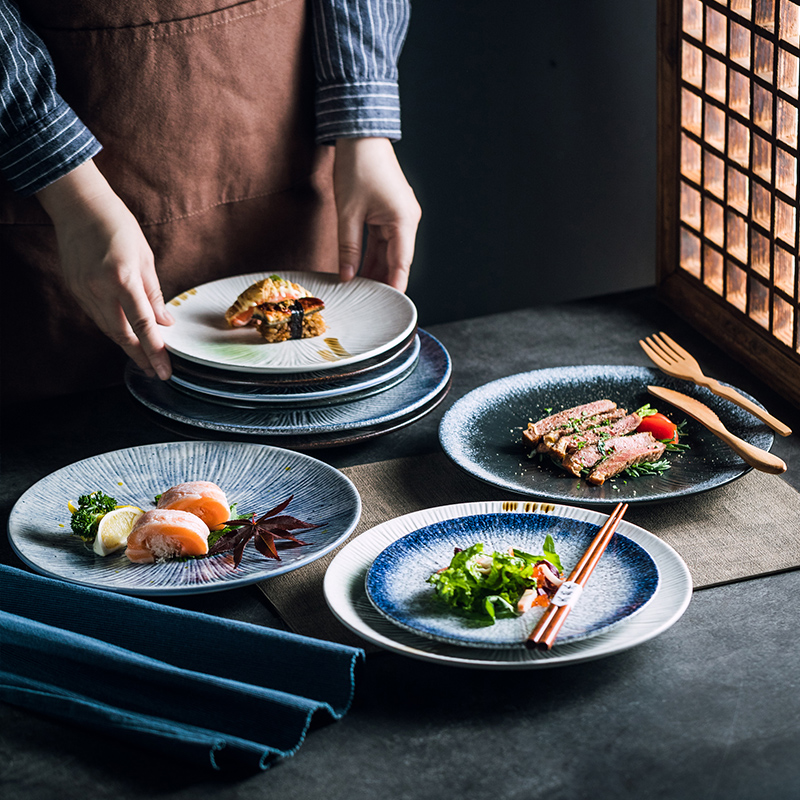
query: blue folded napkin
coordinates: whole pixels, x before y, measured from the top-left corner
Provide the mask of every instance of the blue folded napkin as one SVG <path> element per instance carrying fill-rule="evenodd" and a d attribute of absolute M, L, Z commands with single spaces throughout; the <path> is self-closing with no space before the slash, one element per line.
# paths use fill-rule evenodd
<path fill-rule="evenodd" d="M 0 565 L 0 700 L 93 727 L 168 755 L 210 764 L 215 769 L 265 769 L 278 758 L 293 754 L 299 747 L 316 712 L 339 720 L 350 707 L 354 689 L 354 667 L 363 650 L 250 624 L 227 620 L 55 580 Z"/>

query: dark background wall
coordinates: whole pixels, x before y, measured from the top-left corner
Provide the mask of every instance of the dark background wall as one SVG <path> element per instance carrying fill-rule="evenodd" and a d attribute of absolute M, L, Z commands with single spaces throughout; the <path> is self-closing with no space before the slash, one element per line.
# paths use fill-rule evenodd
<path fill-rule="evenodd" d="M 656 3 L 640 0 L 412 0 L 412 22 L 399 66 L 404 138 L 397 145 L 397 154 L 424 210 L 408 294 L 418 306 L 422 325 L 651 285 L 655 279 L 656 131 Z"/>

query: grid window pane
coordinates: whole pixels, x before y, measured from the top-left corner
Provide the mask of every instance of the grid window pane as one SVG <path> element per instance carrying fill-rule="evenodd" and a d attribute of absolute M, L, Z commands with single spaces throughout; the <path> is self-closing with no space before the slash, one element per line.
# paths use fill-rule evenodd
<path fill-rule="evenodd" d="M 749 316 L 757 323 L 765 328 L 769 328 L 770 298 L 769 288 L 756 279 L 750 279 L 749 296 L 750 301 Z"/>
<path fill-rule="evenodd" d="M 719 303 L 747 316 L 779 341 L 800 353 L 800 334 L 797 330 L 800 242 L 798 223 L 800 144 L 800 0 L 680 0 L 680 169 L 679 186 L 680 268 L 716 296 Z"/>
<path fill-rule="evenodd" d="M 724 261 L 722 255 L 711 247 L 705 246 L 704 250 L 703 283 L 717 294 L 722 295 L 724 291 Z"/>

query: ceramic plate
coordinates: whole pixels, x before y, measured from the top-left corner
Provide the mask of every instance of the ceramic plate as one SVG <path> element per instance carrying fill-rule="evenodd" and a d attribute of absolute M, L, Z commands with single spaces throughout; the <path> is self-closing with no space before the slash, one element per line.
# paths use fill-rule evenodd
<path fill-rule="evenodd" d="M 395 418 L 388 422 L 369 427 L 326 433 L 315 433 L 273 437 L 268 435 L 237 434 L 238 440 L 250 442 L 274 445 L 300 451 L 316 450 L 362 443 L 370 439 L 405 428 L 426 416 L 438 406 L 447 394 L 450 384 L 446 384 L 439 393 L 424 405 L 405 415 Z M 178 422 L 150 411 L 154 422 L 170 432 L 189 439 L 212 438 L 219 440 L 227 440 L 231 434 L 218 433 Z"/>
<path fill-rule="evenodd" d="M 255 444 L 223 442 L 173 442 L 118 450 L 80 461 L 48 475 L 25 492 L 12 509 L 9 520 L 9 536 L 13 549 L 26 564 L 42 574 L 106 590 L 145 596 L 189 594 L 217 591 L 242 586 L 299 568 L 323 556 L 348 537 L 359 520 L 362 505 L 356 488 L 341 472 L 312 457 L 283 449 Z M 264 558 L 248 543 L 242 563 L 235 569 L 230 554 L 149 565 L 132 564 L 122 551 L 103 557 L 97 556 L 71 533 L 67 502 L 99 488 L 121 503 L 152 509 L 154 496 L 179 482 L 208 479 L 221 487 L 238 513 L 265 512 L 293 494 L 287 513 L 305 521 L 319 523 L 322 527 L 302 533 L 306 546 L 279 549 L 280 562 Z"/>
<path fill-rule="evenodd" d="M 448 353 L 435 338 L 420 329 L 421 350 L 417 366 L 409 376 L 397 386 L 365 399 L 323 408 L 289 410 L 281 409 L 243 409 L 226 407 L 183 394 L 162 381 L 147 377 L 130 362 L 126 369 L 126 383 L 133 396 L 151 410 L 177 422 L 229 434 L 296 437 L 341 432 L 387 424 L 412 414 L 443 394 L 449 384 L 452 368 Z"/>
<path fill-rule="evenodd" d="M 232 389 L 243 390 L 260 390 L 275 389 L 283 391 L 295 391 L 303 389 L 319 389 L 324 384 L 332 384 L 342 380 L 363 376 L 372 371 L 386 367 L 399 358 L 417 343 L 416 327 L 407 338 L 398 345 L 378 355 L 353 364 L 335 367 L 322 371 L 291 373 L 247 373 L 203 365 L 180 357 L 174 353 L 170 354 L 174 374 L 192 381 L 205 384 L 214 383 L 223 383 Z"/>
<path fill-rule="evenodd" d="M 732 433 L 762 449 L 769 450 L 774 438 L 769 428 L 747 412 L 703 388 L 667 376 L 654 369 L 626 366 L 584 366 L 545 369 L 515 375 L 483 385 L 458 400 L 443 416 L 438 434 L 442 448 L 455 464 L 486 483 L 527 496 L 586 505 L 614 505 L 622 501 L 630 503 L 656 502 L 703 492 L 731 482 L 750 471 L 751 467 L 704 427 L 673 407 L 647 393 L 647 385 L 666 386 L 696 398 L 714 410 Z M 528 423 L 563 409 L 604 398 L 613 400 L 620 406 L 634 411 L 648 402 L 678 423 L 686 419 L 688 452 L 665 454 L 672 466 L 663 475 L 628 478 L 620 476 L 598 487 L 573 477 L 545 460 L 529 459 L 521 437 Z"/>
<path fill-rule="evenodd" d="M 311 407 L 358 399 L 389 388 L 404 379 L 416 365 L 420 350 L 419 336 L 415 336 L 413 346 L 396 359 L 379 369 L 370 372 L 317 386 L 294 388 L 235 387 L 223 381 L 197 381 L 174 374 L 170 380 L 174 386 L 199 397 L 241 407 L 264 405 L 290 407 Z"/>
<path fill-rule="evenodd" d="M 367 595 L 376 608 L 389 619 L 408 630 L 439 641 L 481 648 L 523 647 L 545 609 L 536 608 L 519 617 L 498 620 L 492 625 L 486 625 L 455 610 L 439 599 L 427 578 L 450 563 L 456 548 L 465 549 L 477 542 L 483 543 L 485 553 L 504 552 L 513 547 L 532 554 L 541 553 L 545 537 L 551 534 L 566 577 L 570 573 L 597 534 L 600 526 L 586 521 L 545 514 L 503 512 L 455 518 L 427 526 L 392 543 L 373 561 L 366 578 Z M 599 634 L 642 611 L 653 597 L 658 585 L 658 570 L 652 559 L 642 547 L 623 535 L 615 534 L 558 636 L 559 643 L 575 642 Z"/>
<path fill-rule="evenodd" d="M 217 280 L 185 292 L 170 301 L 169 309 L 176 322 L 160 329 L 168 350 L 188 360 L 211 366 L 252 373 L 294 373 L 328 369 L 370 358 L 384 352 L 401 343 L 415 327 L 417 318 L 416 307 L 406 295 L 382 283 L 358 277 L 347 283 L 340 282 L 338 276 L 320 273 L 286 271 L 275 273 L 254 273 Z M 325 302 L 323 314 L 328 329 L 320 337 L 267 344 L 253 327 L 230 329 L 223 315 L 245 288 L 271 274 L 298 283 Z"/>
<path fill-rule="evenodd" d="M 549 652 L 523 648 L 480 649 L 442 643 L 403 629 L 377 611 L 366 595 L 365 582 L 367 572 L 377 556 L 396 540 L 421 528 L 455 518 L 504 512 L 523 512 L 552 515 L 601 525 L 608 516 L 592 510 L 560 505 L 507 501 L 457 504 L 420 511 L 396 518 L 373 528 L 356 537 L 339 551 L 327 569 L 323 586 L 326 601 L 334 614 L 343 624 L 367 641 L 393 652 L 435 663 L 472 668 L 505 670 L 546 668 L 592 660 L 624 651 L 656 637 L 678 621 L 691 601 L 692 585 L 687 565 L 670 546 L 649 532 L 623 520 L 617 531 L 645 549 L 658 567 L 659 585 L 652 599 L 641 612 L 596 636 L 568 643 L 557 643 Z"/>

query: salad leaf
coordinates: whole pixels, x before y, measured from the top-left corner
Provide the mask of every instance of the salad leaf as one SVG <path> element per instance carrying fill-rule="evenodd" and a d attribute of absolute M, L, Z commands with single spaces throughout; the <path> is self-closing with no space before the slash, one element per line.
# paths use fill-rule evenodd
<path fill-rule="evenodd" d="M 545 559 L 561 570 L 560 560 L 556 554 L 553 538 L 548 535 L 543 548 L 546 552 L 537 556 L 513 548 L 513 555 L 508 552 L 485 553 L 483 543 L 478 542 L 463 550 L 456 552 L 448 567 L 431 575 L 426 582 L 433 584 L 438 597 L 451 606 L 464 611 L 481 623 L 491 625 L 498 619 L 514 617 L 519 615 L 516 609 L 517 602 L 525 589 L 536 587 L 536 580 L 533 576 L 536 563 Z"/>

